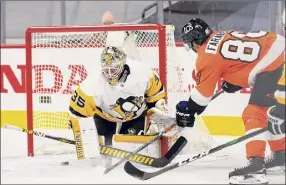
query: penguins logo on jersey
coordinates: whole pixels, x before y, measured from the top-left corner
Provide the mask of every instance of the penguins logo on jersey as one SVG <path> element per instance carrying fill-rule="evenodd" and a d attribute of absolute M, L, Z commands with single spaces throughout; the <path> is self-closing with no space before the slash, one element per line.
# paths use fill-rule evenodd
<path fill-rule="evenodd" d="M 138 111 L 143 107 L 145 103 L 144 101 L 144 97 L 143 96 L 137 97 L 133 96 L 129 96 L 129 97 L 125 99 L 121 98 L 119 98 L 116 102 L 116 104 L 110 106 L 115 110 L 115 111 L 121 115 L 121 118 L 118 119 L 130 120 L 137 116 L 137 111 Z"/>

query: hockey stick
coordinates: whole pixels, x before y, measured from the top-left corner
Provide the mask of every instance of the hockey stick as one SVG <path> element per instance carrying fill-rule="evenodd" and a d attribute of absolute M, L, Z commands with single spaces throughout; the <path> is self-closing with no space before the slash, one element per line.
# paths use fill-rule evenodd
<path fill-rule="evenodd" d="M 152 116 L 152 119 L 156 121 L 165 123 L 172 122 L 170 123 L 174 123 L 162 131 L 157 134 L 159 135 L 155 135 L 153 139 L 147 143 L 146 143 L 138 148 L 133 152 L 129 155 L 135 155 L 142 150 L 151 144 L 158 139 L 160 139 L 163 135 L 171 130 L 175 127 L 177 126 L 177 125 L 174 118 L 168 116 L 164 116 L 162 112 L 163 111 L 157 110 L 159 109 L 154 109 L 154 111 L 150 111 L 151 114 L 153 114 L 148 116 Z M 126 157 L 122 159 L 113 165 L 105 169 L 104 174 L 106 174 L 127 160 L 128 157 L 130 157 L 130 156 L 126 156 Z M 221 90 L 214 95 L 213 96 L 211 100 L 213 100 L 225 91 Z"/>
<path fill-rule="evenodd" d="M 176 126 L 176 124 L 172 124 L 172 125 L 168 127 L 159 133 L 158 135 L 154 136 L 152 140 L 142 145 L 134 151 L 132 152 L 128 155 L 123 158 L 116 163 L 110 166 L 105 169 L 104 174 L 106 174 L 127 160 L 128 160 L 128 158 L 133 156 L 135 155 L 144 149 L 157 140 L 161 138 L 164 133 L 166 133 L 171 130 Z M 186 140 L 185 137 L 184 139 Z"/>
<path fill-rule="evenodd" d="M 126 163 L 124 167 L 124 170 L 130 175 L 138 179 L 143 180 L 147 180 L 157 176 L 168 171 L 179 167 L 196 160 L 202 158 L 211 154 L 219 151 L 223 149 L 231 146 L 246 140 L 262 133 L 268 130 L 268 128 L 264 128 L 255 131 L 243 136 L 236 139 L 235 139 L 211 149 L 188 158 L 172 165 L 166 167 L 154 172 L 145 172 L 137 168 L 128 161 Z"/>
<path fill-rule="evenodd" d="M 225 92 L 224 91 L 224 90 L 221 89 L 221 90 L 216 93 L 212 96 L 211 101 L 215 99 L 220 95 Z"/>
<path fill-rule="evenodd" d="M 157 158 L 156 158 L 149 156 L 138 154 L 131 156 L 128 160 L 136 163 L 154 167 L 159 168 L 163 167 L 170 163 L 174 157 L 172 157 L 176 155 L 174 155 L 177 151 L 181 151 L 183 147 L 187 142 L 185 138 L 181 138 L 180 141 L 176 142 L 171 148 L 163 157 Z M 42 132 L 27 129 L 18 127 L 5 123 L 4 128 L 6 129 L 13 130 L 26 133 L 35 135 L 41 137 L 57 141 L 64 143 L 75 145 L 75 141 L 60 137 L 57 137 L 46 134 Z M 102 146 L 101 144 L 100 149 L 100 154 L 117 158 L 121 159 L 130 154 L 131 152 L 124 150 L 111 147 L 107 146 Z"/>
<path fill-rule="evenodd" d="M 5 129 L 13 130 L 26 133 L 29 134 L 35 135 L 40 137 L 47 138 L 49 139 L 58 141 L 64 143 L 75 145 L 75 141 L 60 137 L 53 136 L 46 134 L 42 132 L 31 130 L 24 128 L 19 127 L 5 123 L 4 126 Z"/>

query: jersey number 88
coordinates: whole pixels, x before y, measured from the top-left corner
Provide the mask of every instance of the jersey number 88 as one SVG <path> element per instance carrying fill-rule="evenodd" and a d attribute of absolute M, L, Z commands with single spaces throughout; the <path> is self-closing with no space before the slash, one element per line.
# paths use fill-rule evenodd
<path fill-rule="evenodd" d="M 255 32 L 250 32 L 246 34 L 239 32 L 235 31 L 230 33 L 230 34 L 235 37 L 239 39 L 237 40 L 228 40 L 223 43 L 221 49 L 221 53 L 224 58 L 237 61 L 250 63 L 255 61 L 259 56 L 261 48 L 258 42 L 254 41 L 245 41 L 241 39 L 244 37 L 253 38 L 257 38 L 265 36 L 268 33 L 263 31 Z"/>

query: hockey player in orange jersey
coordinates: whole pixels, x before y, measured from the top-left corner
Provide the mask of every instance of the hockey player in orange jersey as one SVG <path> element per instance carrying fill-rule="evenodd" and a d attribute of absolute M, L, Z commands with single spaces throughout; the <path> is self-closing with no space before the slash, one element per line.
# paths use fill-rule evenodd
<path fill-rule="evenodd" d="M 249 161 L 248 165 L 236 169 L 229 174 L 229 178 L 230 184 L 241 184 L 248 183 L 263 184 L 268 182 L 266 178 L 266 168 L 271 168 L 285 165 L 285 75 L 283 75 L 284 61 L 285 40 L 282 36 L 272 32 L 259 31 L 246 33 L 232 30 L 226 31 L 212 31 L 206 22 L 197 18 L 193 18 L 182 29 L 182 39 L 187 50 L 191 49 L 197 53 L 196 67 L 197 85 L 192 91 L 189 100 L 179 102 L 176 107 L 176 119 L 179 126 L 186 127 L 193 127 L 196 114 L 201 114 L 207 106 L 214 92 L 217 82 L 222 77 L 224 81 L 222 87 L 225 92 L 232 93 L 237 91 L 245 87 L 251 87 L 253 90 L 248 103 L 243 112 L 242 117 L 245 127 L 246 133 L 269 126 L 270 131 L 250 139 L 246 145 L 247 158 Z M 266 141 L 268 141 L 272 154 L 271 156 L 265 158 Z M 274 98 L 274 92 L 277 99 Z"/>

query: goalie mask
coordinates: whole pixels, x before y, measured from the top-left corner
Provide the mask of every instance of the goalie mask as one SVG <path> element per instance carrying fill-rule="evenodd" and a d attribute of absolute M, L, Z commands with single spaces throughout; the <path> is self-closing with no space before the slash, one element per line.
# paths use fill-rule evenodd
<path fill-rule="evenodd" d="M 117 47 L 115 47 L 107 46 L 103 51 L 101 55 L 101 60 L 102 72 L 110 85 L 116 85 L 118 82 L 122 72 L 123 72 L 124 68 L 124 66 L 126 63 L 126 57 L 127 57 L 124 51 L 121 49 Z"/>

